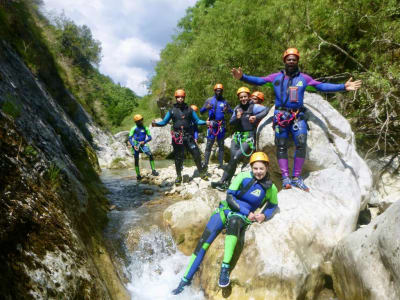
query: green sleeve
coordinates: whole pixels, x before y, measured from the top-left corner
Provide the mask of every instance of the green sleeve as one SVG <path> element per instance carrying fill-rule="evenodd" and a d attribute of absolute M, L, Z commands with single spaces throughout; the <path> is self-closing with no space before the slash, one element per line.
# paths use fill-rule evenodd
<path fill-rule="evenodd" d="M 134 135 L 134 132 L 137 127 L 138 126 L 133 126 L 135 127 L 132 127 L 130 131 L 129 136 L 130 137 Z"/>
<path fill-rule="evenodd" d="M 147 136 L 151 136 L 149 128 L 146 126 L 145 128 L 146 134 Z"/>
<path fill-rule="evenodd" d="M 229 190 L 235 191 L 239 190 L 240 187 L 243 180 L 243 179 L 247 178 L 251 178 L 251 174 L 250 171 L 246 171 L 248 172 L 242 172 L 237 175 L 231 183 L 229 187 Z"/>
<path fill-rule="evenodd" d="M 278 205 L 278 198 L 277 196 L 278 192 L 277 188 L 273 183 L 272 185 L 268 190 L 264 199 L 263 203 L 268 200 L 270 203 Z"/>

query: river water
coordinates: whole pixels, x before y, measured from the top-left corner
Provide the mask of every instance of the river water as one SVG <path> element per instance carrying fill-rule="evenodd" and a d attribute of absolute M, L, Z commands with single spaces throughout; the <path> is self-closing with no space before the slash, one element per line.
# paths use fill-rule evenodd
<path fill-rule="evenodd" d="M 180 300 L 187 299 L 200 300 L 205 299 L 203 292 L 195 287 L 186 288 L 184 292 L 178 296 L 171 295 L 171 291 L 177 286 L 189 261 L 189 257 L 178 251 L 172 237 L 163 225 L 162 214 L 165 208 L 177 200 L 170 197 L 163 197 L 164 193 L 169 187 L 160 188 L 137 182 L 135 178 L 134 170 L 103 170 L 101 179 L 110 192 L 107 197 L 115 208 L 109 212 L 109 223 L 105 231 L 105 237 L 116 254 L 116 259 L 122 266 L 127 288 L 131 295 L 131 300 L 158 300 L 175 299 Z"/>

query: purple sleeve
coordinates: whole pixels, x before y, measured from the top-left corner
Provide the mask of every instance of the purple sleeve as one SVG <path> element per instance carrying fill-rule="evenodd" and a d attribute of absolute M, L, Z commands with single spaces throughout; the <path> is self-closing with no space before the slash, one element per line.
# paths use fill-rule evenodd
<path fill-rule="evenodd" d="M 312 86 L 316 88 L 318 91 L 327 92 L 332 92 L 345 91 L 345 85 L 343 84 L 337 84 L 323 83 L 314 79 L 310 76 L 306 74 L 302 73 L 303 77 L 306 79 L 306 83 L 308 86 Z"/>
<path fill-rule="evenodd" d="M 244 74 L 240 80 L 250 84 L 258 85 L 262 85 L 268 83 L 272 83 L 276 77 L 276 76 L 280 74 L 281 73 L 274 73 L 264 77 L 260 77 L 252 76 Z"/>

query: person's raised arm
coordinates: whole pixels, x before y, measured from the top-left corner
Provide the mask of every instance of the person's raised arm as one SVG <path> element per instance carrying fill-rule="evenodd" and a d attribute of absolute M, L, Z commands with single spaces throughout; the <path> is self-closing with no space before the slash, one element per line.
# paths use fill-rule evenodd
<path fill-rule="evenodd" d="M 154 119 L 152 122 L 152 126 L 155 127 L 162 127 L 166 125 L 167 125 L 170 120 L 172 116 L 170 112 L 171 111 L 168 111 L 163 120 L 159 122 L 156 122 Z"/>

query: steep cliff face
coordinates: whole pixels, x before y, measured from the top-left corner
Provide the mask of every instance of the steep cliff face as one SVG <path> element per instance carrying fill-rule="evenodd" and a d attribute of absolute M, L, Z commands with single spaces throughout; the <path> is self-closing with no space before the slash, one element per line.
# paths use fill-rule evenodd
<path fill-rule="evenodd" d="M 34 76 L 15 52 L 4 42 L 0 42 L 0 240 L 0 293 L 4 299 L 47 298 L 70 299 L 128 299 L 127 294 L 120 281 L 102 241 L 102 229 L 106 221 L 107 201 L 96 171 L 98 167 L 95 145 L 89 128 L 95 125 L 71 95 L 55 101 L 46 90 L 46 86 Z"/>

